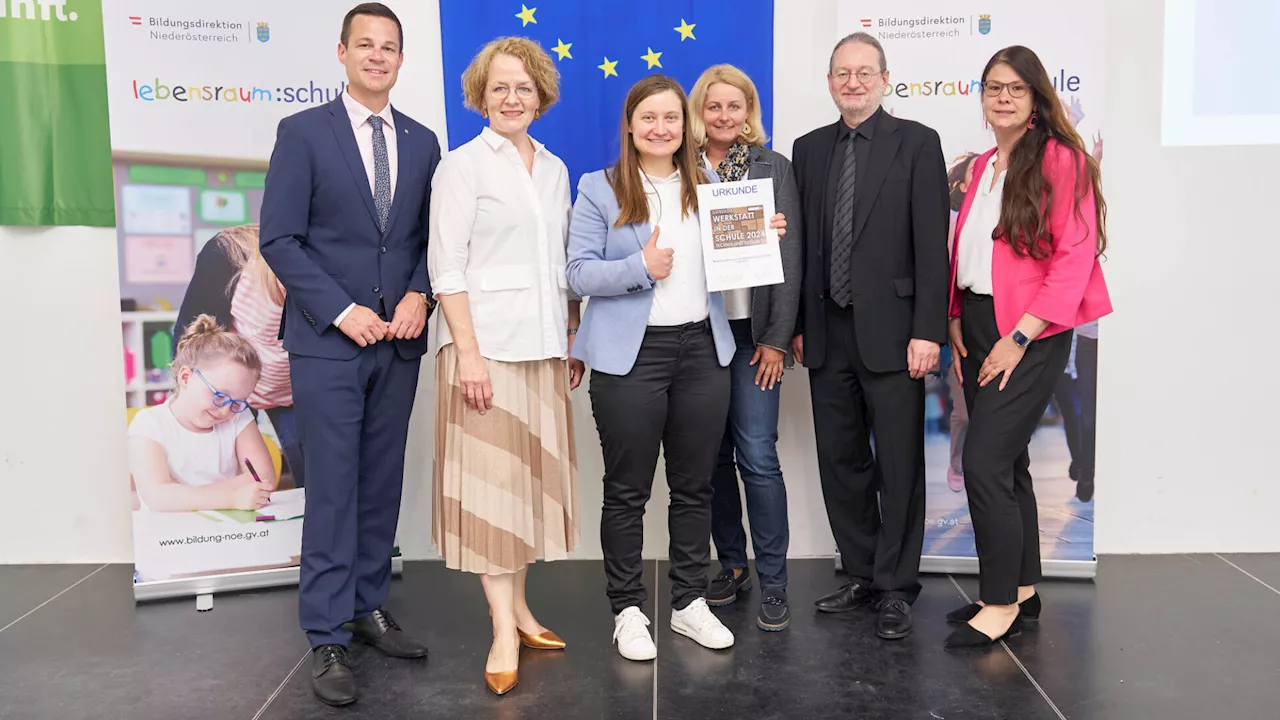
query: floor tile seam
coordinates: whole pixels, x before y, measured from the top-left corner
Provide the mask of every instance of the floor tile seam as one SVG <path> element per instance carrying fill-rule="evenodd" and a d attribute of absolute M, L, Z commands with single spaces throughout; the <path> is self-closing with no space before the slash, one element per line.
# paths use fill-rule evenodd
<path fill-rule="evenodd" d="M 110 564 L 103 564 L 87 574 L 65 589 L 49 598 L 25 614 L 0 629 L 0 633 L 2 633 L 17 624 L 17 623 L 30 616 L 87 580 Z"/>

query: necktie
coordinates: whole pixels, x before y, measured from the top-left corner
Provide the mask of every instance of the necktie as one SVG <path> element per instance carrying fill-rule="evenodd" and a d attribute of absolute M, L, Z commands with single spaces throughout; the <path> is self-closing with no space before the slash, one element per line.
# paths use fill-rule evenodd
<path fill-rule="evenodd" d="M 374 177 L 374 200 L 380 231 L 385 231 L 392 199 L 390 179 L 389 162 L 386 140 L 383 131 L 383 119 L 375 114 L 368 119 L 373 131 Z"/>
<path fill-rule="evenodd" d="M 840 307 L 848 307 L 852 299 L 850 260 L 851 256 L 855 190 L 856 158 L 854 138 L 853 134 L 849 133 L 845 142 L 843 164 L 838 184 L 833 219 L 833 229 L 830 265 L 830 297 Z"/>

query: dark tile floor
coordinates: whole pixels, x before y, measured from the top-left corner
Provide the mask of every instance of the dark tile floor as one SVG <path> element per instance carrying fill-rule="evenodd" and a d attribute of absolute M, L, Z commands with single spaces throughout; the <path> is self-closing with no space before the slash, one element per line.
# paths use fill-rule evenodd
<path fill-rule="evenodd" d="M 915 609 L 916 631 L 909 639 L 891 644 L 875 638 L 873 614 L 819 615 L 811 600 L 840 585 L 830 560 L 793 560 L 789 565 L 793 623 L 785 633 L 765 633 L 754 628 L 757 592 L 717 612 L 738 638 L 728 651 L 711 652 L 670 631 L 667 564 L 647 562 L 645 575 L 659 656 L 655 663 L 630 663 L 615 654 L 600 562 L 582 561 L 539 565 L 530 574 L 529 595 L 541 620 L 569 642 L 566 653 L 523 652 L 519 687 L 501 699 L 488 694 L 481 681 L 490 636 L 479 582 L 434 563 L 407 563 L 387 606 L 406 629 L 432 647 L 428 662 L 394 661 L 359 646 L 352 652 L 363 694 L 356 705 L 336 711 L 310 696 L 308 647 L 296 624 L 296 590 L 277 589 L 217 596 L 212 613 L 197 613 L 191 598 L 134 605 L 128 566 L 0 566 L 0 720 L 156 719 L 415 718 L 755 718 L 1088 719 L 1242 720 L 1280 717 L 1280 653 L 1280 555 L 1103 557 L 1096 582 L 1048 581 L 1041 586 L 1045 609 L 1040 626 L 989 650 L 956 652 L 940 647 L 948 631 L 941 617 L 977 591 L 974 577 L 927 576 Z"/>

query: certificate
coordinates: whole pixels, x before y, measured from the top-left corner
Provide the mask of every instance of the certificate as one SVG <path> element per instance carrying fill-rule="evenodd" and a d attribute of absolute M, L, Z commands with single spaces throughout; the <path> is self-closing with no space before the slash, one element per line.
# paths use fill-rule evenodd
<path fill-rule="evenodd" d="M 769 227 L 769 220 L 774 214 L 773 184 L 771 178 L 733 182 L 705 184 L 697 186 L 705 272 L 709 291 L 713 292 L 783 283 L 784 277 L 777 232 Z"/>

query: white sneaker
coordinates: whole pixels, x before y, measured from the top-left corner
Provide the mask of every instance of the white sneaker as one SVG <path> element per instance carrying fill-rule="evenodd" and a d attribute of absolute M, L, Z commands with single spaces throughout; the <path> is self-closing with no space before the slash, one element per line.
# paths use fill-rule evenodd
<path fill-rule="evenodd" d="M 626 608 L 615 617 L 615 628 L 613 639 L 617 644 L 620 655 L 627 659 L 635 661 L 642 661 L 653 660 L 656 656 L 656 648 L 646 628 L 651 623 L 638 607 L 632 606 Z"/>
<path fill-rule="evenodd" d="M 704 598 L 699 597 L 682 610 L 673 610 L 671 624 L 672 630 L 691 639 L 705 647 L 712 649 L 724 649 L 734 645 L 734 637 L 731 631 L 722 624 L 710 610 Z"/>

